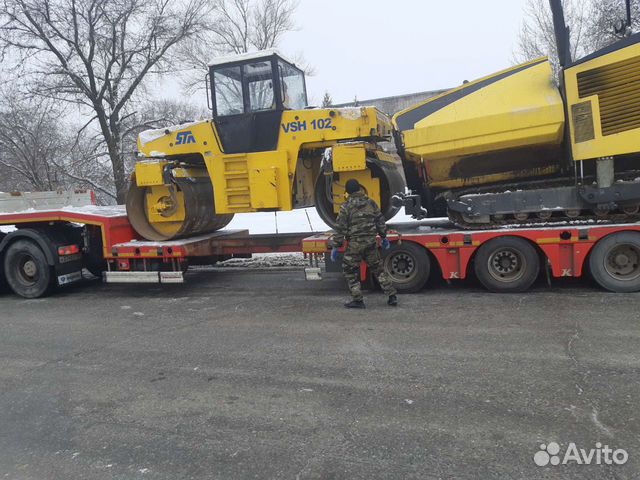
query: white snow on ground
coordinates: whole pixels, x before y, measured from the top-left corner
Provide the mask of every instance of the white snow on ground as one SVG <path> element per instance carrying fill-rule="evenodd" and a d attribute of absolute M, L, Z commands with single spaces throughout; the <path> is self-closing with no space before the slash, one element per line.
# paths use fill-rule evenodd
<path fill-rule="evenodd" d="M 318 232 L 330 231 L 330 227 L 319 217 L 314 206 L 309 208 L 296 210 L 285 212 L 267 212 L 236 214 L 233 220 L 226 228 L 229 229 L 248 229 L 252 234 L 271 233 Z M 406 215 L 401 211 L 389 221 L 395 223 L 415 221 L 412 218 Z"/>
<path fill-rule="evenodd" d="M 226 229 L 248 229 L 251 234 L 286 233 L 301 232 L 320 232 L 330 230 L 329 226 L 324 223 L 314 208 L 303 209 L 284 212 L 267 212 L 236 214 Z M 302 267 L 306 265 L 303 253 L 273 253 L 271 254 L 254 254 L 251 259 L 237 258 L 218 263 L 215 267 L 234 268 L 256 268 L 254 269 L 281 267 Z"/>
<path fill-rule="evenodd" d="M 232 222 L 225 228 L 232 229 L 247 229 L 253 234 L 276 233 L 276 223 L 278 233 L 307 232 L 322 232 L 330 230 L 329 226 L 325 224 L 316 212 L 315 207 L 305 209 L 295 210 L 287 212 L 269 212 L 236 214 Z M 308 264 L 302 253 L 275 253 L 271 254 L 254 254 L 252 258 L 246 259 L 240 258 L 232 259 L 216 264 L 216 267 L 247 268 L 303 267 Z M 405 215 L 403 211 L 395 216 L 391 221 L 396 222 L 404 222 L 413 221 L 410 217 Z"/>
<path fill-rule="evenodd" d="M 215 267 L 234 268 L 252 268 L 256 269 L 280 267 L 303 267 L 308 264 L 302 253 L 270 253 L 268 254 L 255 254 L 250 258 L 236 258 L 217 263 Z"/>

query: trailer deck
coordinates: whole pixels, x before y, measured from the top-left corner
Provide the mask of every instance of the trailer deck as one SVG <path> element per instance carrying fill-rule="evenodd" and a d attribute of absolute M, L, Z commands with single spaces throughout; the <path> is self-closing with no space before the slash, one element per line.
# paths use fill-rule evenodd
<path fill-rule="evenodd" d="M 515 241 L 525 242 L 534 249 L 539 261 L 540 270 L 547 270 L 550 277 L 581 277 L 588 268 L 590 257 L 596 245 L 605 238 L 616 239 L 623 235 L 626 239 L 610 241 L 612 248 L 600 258 L 592 262 L 592 266 L 602 266 L 604 271 L 596 272 L 595 279 L 605 288 L 616 291 L 636 291 L 640 286 L 640 224 L 570 223 L 555 225 L 543 224 L 525 227 L 510 227 L 488 230 L 461 230 L 447 220 L 431 220 L 423 222 L 388 224 L 390 231 L 388 237 L 392 243 L 392 249 L 384 254 L 385 269 L 399 286 L 399 290 L 412 291 L 422 288 L 426 280 L 414 286 L 411 276 L 416 268 L 430 271 L 436 266 L 445 280 L 464 280 L 474 271 L 487 288 L 494 291 L 524 291 L 530 284 L 517 286 L 512 290 L 514 277 L 526 267 L 517 257 L 524 257 L 518 245 L 495 246 L 493 255 L 482 255 L 486 265 L 479 265 L 478 254 L 492 248 L 492 244 Z M 324 255 L 327 250 L 331 232 L 309 236 L 303 242 L 303 251 L 310 255 Z M 492 270 L 494 282 L 488 285 L 485 270 Z M 602 274 L 614 277 L 616 286 L 602 278 Z M 419 246 L 425 255 L 418 255 L 419 250 L 408 248 L 407 245 Z M 362 265 L 361 277 L 366 278 L 366 266 Z"/>
<path fill-rule="evenodd" d="M 303 252 L 308 258 L 307 279 L 321 279 L 324 271 L 339 270 L 341 264 L 328 261 L 328 241 L 332 232 L 269 234 L 251 235 L 248 230 L 223 230 L 190 238 L 160 242 L 142 240 L 129 223 L 124 206 L 106 207 L 86 205 L 42 210 L 0 213 L 0 225 L 15 225 L 16 231 L 0 234 L 0 259 L 5 265 L 4 271 L 22 278 L 19 282 L 8 279 L 13 290 L 24 296 L 38 296 L 47 292 L 46 288 L 21 288 L 20 283 L 35 281 L 32 272 L 36 264 L 51 266 L 58 286 L 78 280 L 83 267 L 102 276 L 105 282 L 133 282 L 176 283 L 184 281 L 184 273 L 189 265 L 210 264 L 233 257 L 245 257 L 258 253 Z M 502 292 L 526 291 L 540 274 L 547 272 L 548 278 L 581 277 L 587 269 L 601 286 L 612 291 L 627 292 L 640 291 L 640 223 L 610 224 L 602 222 L 537 225 L 489 230 L 461 230 L 448 220 L 433 219 L 419 222 L 389 224 L 391 248 L 383 253 L 383 266 L 400 292 L 416 292 L 423 288 L 430 276 L 438 271 L 446 281 L 464 280 L 473 274 L 491 291 Z M 10 268 L 8 258 L 16 253 L 9 248 L 16 243 L 23 246 L 22 261 Z M 367 269 L 364 263 L 361 268 L 361 281 L 367 281 Z M 33 250 L 33 246 L 45 253 L 42 259 Z"/>
<path fill-rule="evenodd" d="M 182 283 L 189 263 L 200 265 L 238 257 L 249 257 L 253 254 L 262 253 L 285 253 L 302 251 L 302 242 L 310 233 L 266 234 L 250 235 L 248 230 L 222 230 L 215 232 L 190 238 L 159 242 L 134 240 L 113 245 L 107 261 L 108 271 L 104 272 L 103 277 L 106 283 L 140 282 L 147 283 Z"/>
<path fill-rule="evenodd" d="M 247 229 L 224 230 L 188 238 L 159 242 L 144 240 L 134 231 L 128 219 L 124 206 L 76 205 L 53 209 L 17 211 L 0 214 L 0 226 L 15 225 L 18 230 L 6 235 L 10 239 L 31 231 L 45 236 L 45 231 L 58 225 L 82 225 L 85 229 L 83 251 L 98 252 L 104 268 L 100 273 L 106 283 L 182 283 L 189 264 L 209 264 L 235 257 L 246 257 L 259 253 L 277 253 L 302 252 L 302 241 L 313 232 L 251 235 Z M 79 264 L 73 273 L 73 281 L 81 279 Z M 67 281 L 69 272 L 65 272 L 65 276 L 57 275 L 66 283 L 72 283 Z"/>

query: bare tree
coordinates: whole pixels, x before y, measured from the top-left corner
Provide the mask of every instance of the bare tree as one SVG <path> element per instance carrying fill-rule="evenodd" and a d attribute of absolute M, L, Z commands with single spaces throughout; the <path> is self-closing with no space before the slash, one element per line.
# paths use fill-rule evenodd
<path fill-rule="evenodd" d="M 90 112 L 88 123 L 80 129 L 80 133 L 90 126 L 96 125 L 102 137 L 111 165 L 117 200 L 123 202 L 128 188 L 122 144 L 124 123 L 130 113 L 131 102 L 142 89 L 145 78 L 150 74 L 166 72 L 168 68 L 168 57 L 179 43 L 200 34 L 207 26 L 206 20 L 211 8 L 208 0 L 186 0 L 179 2 L 168 0 L 0 0 L 0 43 L 3 53 L 11 52 L 17 59 L 17 68 L 25 85 L 29 85 L 29 92 L 56 100 L 75 103 L 85 112 Z"/>
<path fill-rule="evenodd" d="M 134 161 L 137 150 L 137 143 L 138 135 L 144 130 L 161 128 L 168 125 L 173 125 L 200 120 L 210 117 L 210 113 L 207 109 L 199 107 L 189 103 L 166 99 L 148 101 L 139 105 L 136 111 L 131 113 L 123 122 L 122 137 L 122 147 L 125 154 L 125 158 L 130 160 L 131 164 L 127 166 L 133 168 Z"/>
<path fill-rule="evenodd" d="M 559 68 L 556 43 L 551 12 L 548 0 L 529 0 L 525 8 L 525 18 L 520 31 L 514 56 L 517 62 L 523 62 L 544 56 L 549 56 L 555 74 L 557 75 Z M 586 33 L 588 26 L 588 7 L 585 0 L 564 0 L 565 19 L 571 33 L 571 52 L 573 59 L 585 55 L 589 50 L 588 39 Z"/>
<path fill-rule="evenodd" d="M 298 5 L 298 0 L 212 0 L 214 8 L 214 16 L 211 28 L 203 38 L 193 39 L 183 44 L 181 57 L 185 70 L 190 74 L 185 77 L 185 86 L 191 91 L 202 88 L 209 61 L 215 56 L 246 53 L 251 51 L 270 49 L 278 46 L 284 34 L 295 29 L 294 14 Z"/>
<path fill-rule="evenodd" d="M 332 106 L 333 104 L 333 100 L 329 92 L 327 91 L 326 91 L 323 97 L 322 104 L 320 105 L 324 108 L 327 108 Z"/>
<path fill-rule="evenodd" d="M 118 198 L 113 180 L 112 168 L 109 154 L 100 133 L 94 133 L 87 130 L 81 130 L 77 128 L 68 128 L 71 132 L 75 131 L 68 140 L 69 147 L 66 151 L 66 155 L 59 160 L 54 162 L 56 168 L 65 179 L 65 186 L 70 187 L 79 187 L 93 189 L 100 203 L 105 204 L 111 204 Z"/>
<path fill-rule="evenodd" d="M 112 170 L 110 165 L 108 153 L 98 134 L 85 131 L 78 132 L 72 125 L 61 120 L 64 115 L 62 109 L 53 101 L 21 96 L 14 90 L 2 93 L 0 100 L 0 179 L 0 189 L 7 189 L 13 191 L 28 190 L 43 191 L 61 188 L 83 187 L 92 189 L 104 203 L 112 203 L 115 198 Z"/>
<path fill-rule="evenodd" d="M 109 155 L 99 132 L 95 133 L 88 129 L 81 130 L 77 127 L 68 129 L 78 131 L 72 138 L 67 138 L 66 144 L 71 145 L 66 154 L 61 160 L 54 162 L 56 169 L 69 186 L 89 188 L 95 191 L 99 203 L 112 203 L 116 198 L 116 193 L 113 185 Z M 134 168 L 138 134 L 142 131 L 152 128 L 159 128 L 168 124 L 178 124 L 187 121 L 202 119 L 208 117 L 208 111 L 193 105 L 170 100 L 152 100 L 137 105 L 137 110 L 132 112 L 123 119 L 121 129 L 122 135 L 121 148 L 125 165 L 125 170 L 129 171 Z"/>
<path fill-rule="evenodd" d="M 624 25 L 626 22 L 626 4 L 625 0 L 602 0 L 593 2 L 589 17 L 591 20 L 588 34 L 588 38 L 591 49 L 596 50 L 604 47 L 622 38 L 625 34 L 630 33 L 625 31 Z M 631 31 L 638 31 L 640 28 L 640 0 L 631 0 L 631 6 L 632 20 Z"/>
<path fill-rule="evenodd" d="M 564 0 L 565 20 L 570 31 L 572 59 L 579 58 L 608 45 L 620 38 L 626 33 L 615 31 L 614 25 L 625 16 L 625 0 Z M 559 71 L 556 43 L 554 33 L 553 22 L 548 0 L 529 0 L 525 8 L 525 19 L 521 28 L 514 56 L 516 61 L 522 62 L 543 56 L 549 56 L 555 73 Z M 632 0 L 632 9 L 634 13 L 634 22 L 631 29 L 637 30 L 640 25 L 640 0 Z"/>
<path fill-rule="evenodd" d="M 24 101 L 11 93 L 3 95 L 0 113 L 0 169 L 3 179 L 10 177 L 11 184 L 3 183 L 12 190 L 23 189 L 40 191 L 57 189 L 62 186 L 65 178 L 55 166 L 55 162 L 60 160 L 64 156 L 68 146 L 59 129 L 58 113 L 54 108 L 53 102 Z"/>

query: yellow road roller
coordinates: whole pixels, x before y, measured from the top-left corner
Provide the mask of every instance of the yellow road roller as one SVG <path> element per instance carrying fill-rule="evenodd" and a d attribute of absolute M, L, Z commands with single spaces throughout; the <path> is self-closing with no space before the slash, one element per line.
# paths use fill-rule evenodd
<path fill-rule="evenodd" d="M 399 209 L 391 202 L 395 193 L 404 193 L 406 184 L 401 159 L 392 147 L 392 121 L 374 107 L 339 108 L 308 108 L 304 72 L 274 50 L 223 58 L 210 64 L 207 82 L 213 115 L 211 120 L 189 123 L 143 132 L 138 139 L 138 148 L 141 159 L 136 164 L 127 200 L 127 212 L 132 225 L 140 235 L 149 240 L 168 240 L 217 230 L 228 224 L 236 213 L 278 211 L 315 206 L 322 219 L 332 226 L 344 200 L 344 185 L 348 179 L 356 178 L 389 219 Z"/>

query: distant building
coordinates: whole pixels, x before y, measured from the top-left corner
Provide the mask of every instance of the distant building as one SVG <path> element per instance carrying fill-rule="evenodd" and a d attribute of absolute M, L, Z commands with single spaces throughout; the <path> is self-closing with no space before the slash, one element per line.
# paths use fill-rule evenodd
<path fill-rule="evenodd" d="M 357 104 L 353 102 L 341 104 L 333 104 L 334 107 L 372 106 L 376 107 L 381 111 L 390 116 L 400 111 L 447 91 L 447 89 L 442 90 L 428 91 L 410 94 L 387 97 L 365 100 L 357 100 Z"/>

